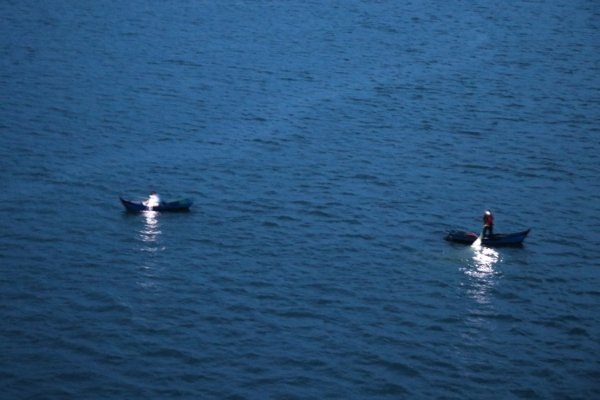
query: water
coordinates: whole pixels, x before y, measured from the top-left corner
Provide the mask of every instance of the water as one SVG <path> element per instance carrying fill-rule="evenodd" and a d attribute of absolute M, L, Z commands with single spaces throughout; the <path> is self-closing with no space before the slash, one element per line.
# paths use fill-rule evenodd
<path fill-rule="evenodd" d="M 456 1 L 233 2 L 5 2 L 0 5 L 0 222 L 0 381 L 3 398 L 441 398 L 588 399 L 600 396 L 599 234 L 600 150 L 599 8 L 597 1 L 498 2 Z M 481 212 L 493 209 L 498 233 L 533 228 L 522 249 L 494 249 L 452 245 L 442 240 L 445 231 L 454 227 L 479 232 Z M 117 196 L 144 197 L 154 189 L 165 199 L 192 197 L 196 202 L 190 213 L 125 215 Z"/>

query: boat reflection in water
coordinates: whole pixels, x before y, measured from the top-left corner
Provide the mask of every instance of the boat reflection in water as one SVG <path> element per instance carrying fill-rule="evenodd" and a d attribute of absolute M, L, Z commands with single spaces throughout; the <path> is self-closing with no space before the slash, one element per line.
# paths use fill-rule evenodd
<path fill-rule="evenodd" d="M 479 303 L 484 304 L 488 303 L 488 293 L 496 284 L 500 273 L 496 271 L 495 266 L 502 261 L 499 252 L 491 247 L 481 246 L 471 246 L 470 249 L 473 253 L 468 265 L 464 270 L 465 274 L 471 278 L 468 293 L 472 297 Z"/>
<path fill-rule="evenodd" d="M 143 225 L 139 231 L 138 237 L 141 242 L 139 248 L 141 254 L 138 258 L 140 265 L 140 274 L 136 283 L 141 288 L 145 290 L 156 290 L 159 285 L 159 279 L 161 267 L 161 259 L 160 255 L 166 248 L 162 239 L 162 234 L 161 225 L 159 221 L 159 212 L 155 211 L 143 211 L 139 214 L 144 218 Z"/>
<path fill-rule="evenodd" d="M 146 251 L 153 252 L 165 249 L 158 246 L 159 237 L 162 232 L 160 229 L 160 225 L 158 219 L 157 220 L 158 212 L 156 211 L 143 211 L 142 214 L 145 220 L 144 226 L 140 232 L 140 239 L 144 242 L 145 246 L 141 248 L 142 251 Z"/>

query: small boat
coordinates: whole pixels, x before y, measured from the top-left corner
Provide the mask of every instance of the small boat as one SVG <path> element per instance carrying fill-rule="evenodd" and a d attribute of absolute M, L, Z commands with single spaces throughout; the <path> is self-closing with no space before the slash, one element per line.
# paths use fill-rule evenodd
<path fill-rule="evenodd" d="M 145 205 L 143 202 L 126 200 L 127 199 L 120 198 L 121 202 L 127 211 L 132 212 L 152 211 L 169 212 L 175 212 L 188 211 L 193 203 L 190 199 L 181 199 L 176 201 L 168 202 L 162 202 L 157 206 L 150 207 Z"/>
<path fill-rule="evenodd" d="M 520 246 L 530 231 L 530 229 L 521 232 L 502 234 L 502 233 L 491 235 L 493 236 L 482 238 L 482 245 L 491 247 L 498 246 Z M 480 237 L 476 233 L 459 230 L 452 230 L 445 236 L 445 240 L 465 244 L 472 244 Z"/>

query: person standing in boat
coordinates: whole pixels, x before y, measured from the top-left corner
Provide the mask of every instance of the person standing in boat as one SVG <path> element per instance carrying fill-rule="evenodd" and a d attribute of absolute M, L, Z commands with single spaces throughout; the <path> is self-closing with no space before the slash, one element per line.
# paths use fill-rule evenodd
<path fill-rule="evenodd" d="M 483 216 L 483 221 L 484 227 L 483 225 L 482 237 L 489 237 L 493 236 L 493 231 L 494 219 L 493 215 L 490 210 L 486 210 Z"/>
<path fill-rule="evenodd" d="M 161 199 L 157 192 L 154 191 L 150 193 L 148 200 L 144 202 L 144 206 L 145 205 L 148 207 L 155 207 L 160 205 L 161 203 Z"/>

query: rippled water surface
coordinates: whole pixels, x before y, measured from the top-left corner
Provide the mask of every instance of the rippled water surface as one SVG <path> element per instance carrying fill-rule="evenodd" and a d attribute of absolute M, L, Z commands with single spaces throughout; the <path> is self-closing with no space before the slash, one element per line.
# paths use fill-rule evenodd
<path fill-rule="evenodd" d="M 315 1 L 166 1 L 114 2 L 1 2 L 0 13 L 0 382 L 3 398 L 215 398 L 303 398 L 588 399 L 600 397 L 600 128 L 600 7 L 597 1 Z M 496 232 L 533 228 L 522 248 L 471 248 L 443 241 L 444 231 L 455 228 L 479 231 L 481 212 L 490 207 L 496 214 Z M 155 189 L 167 200 L 190 196 L 195 202 L 190 213 L 125 214 L 118 197 L 143 198 Z"/>

